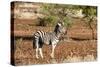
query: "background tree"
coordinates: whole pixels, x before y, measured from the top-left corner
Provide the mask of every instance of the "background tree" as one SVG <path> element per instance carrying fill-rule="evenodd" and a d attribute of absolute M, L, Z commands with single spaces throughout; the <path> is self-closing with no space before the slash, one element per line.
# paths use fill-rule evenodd
<path fill-rule="evenodd" d="M 44 16 L 44 18 L 40 19 L 40 25 L 43 26 L 51 26 L 55 25 L 58 21 L 59 20 L 64 22 L 67 29 L 71 27 L 72 23 L 72 18 L 69 14 L 68 16 L 68 10 L 69 12 L 73 10 L 77 10 L 82 9 L 84 16 L 83 20 L 84 19 L 86 19 L 85 23 L 87 27 L 91 29 L 92 35 L 93 40 L 94 38 L 94 27 L 96 27 L 96 22 L 95 24 L 94 19 L 96 19 L 97 15 L 97 7 L 95 6 L 85 6 L 75 5 L 71 5 L 57 4 L 42 4 L 40 11 Z"/>
<path fill-rule="evenodd" d="M 97 26 L 96 22 L 97 18 L 97 7 L 95 6 L 86 6 L 81 8 L 83 8 L 83 14 L 85 14 L 84 20 L 85 19 L 86 19 L 85 22 L 86 26 L 90 28 L 91 30 L 92 35 L 92 39 L 95 39 L 94 36 L 95 27 Z"/>
<path fill-rule="evenodd" d="M 50 25 L 52 26 L 56 24 L 57 21 L 58 23 L 58 19 L 59 20 L 64 22 L 66 27 L 72 26 L 71 25 L 71 20 L 69 16 L 68 18 L 66 11 L 68 8 L 68 6 L 67 5 L 57 4 L 42 4 L 41 11 L 41 13 L 45 15 L 46 16 L 42 19 L 40 19 L 44 21 L 43 23 L 42 21 L 43 26 Z M 40 23 L 40 24 L 41 24 L 42 23 Z"/>

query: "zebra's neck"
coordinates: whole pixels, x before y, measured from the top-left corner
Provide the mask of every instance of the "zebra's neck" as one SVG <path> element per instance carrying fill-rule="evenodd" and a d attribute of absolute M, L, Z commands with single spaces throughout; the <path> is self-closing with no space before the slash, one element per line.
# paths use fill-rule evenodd
<path fill-rule="evenodd" d="M 59 39 L 61 37 L 61 33 L 58 33 L 54 32 L 55 36 Z"/>

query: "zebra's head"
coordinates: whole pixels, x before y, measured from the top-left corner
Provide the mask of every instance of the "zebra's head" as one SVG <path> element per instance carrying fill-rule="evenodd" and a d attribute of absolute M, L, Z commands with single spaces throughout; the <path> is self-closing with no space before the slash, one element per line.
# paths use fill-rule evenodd
<path fill-rule="evenodd" d="M 64 22 L 59 21 L 55 27 L 54 31 L 57 35 L 62 34 L 63 34 L 67 31 L 66 30 L 64 26 Z"/>

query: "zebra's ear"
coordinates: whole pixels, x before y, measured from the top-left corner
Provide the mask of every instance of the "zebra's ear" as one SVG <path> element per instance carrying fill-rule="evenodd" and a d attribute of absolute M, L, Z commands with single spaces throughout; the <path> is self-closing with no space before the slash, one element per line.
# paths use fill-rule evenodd
<path fill-rule="evenodd" d="M 63 26 L 64 26 L 64 22 L 58 22 L 58 24 L 56 25 Z"/>
<path fill-rule="evenodd" d="M 58 26 L 61 26 L 61 23 L 57 23 Z"/>

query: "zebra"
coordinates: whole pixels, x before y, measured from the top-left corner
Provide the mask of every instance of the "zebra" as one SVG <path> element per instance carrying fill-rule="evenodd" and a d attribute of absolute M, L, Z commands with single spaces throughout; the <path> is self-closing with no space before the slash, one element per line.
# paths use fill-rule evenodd
<path fill-rule="evenodd" d="M 63 34 L 65 33 L 64 23 L 60 22 L 58 22 L 55 27 L 54 31 L 52 32 L 45 32 L 40 30 L 35 33 L 33 37 L 33 46 L 35 46 L 36 50 L 36 56 L 37 60 L 39 57 L 38 53 L 39 55 L 39 52 L 42 59 L 43 57 L 42 49 L 43 45 L 44 44 L 52 45 L 52 51 L 50 55 L 52 59 L 53 57 L 54 59 L 54 51 L 57 44 L 59 42 L 62 35 Z"/>

